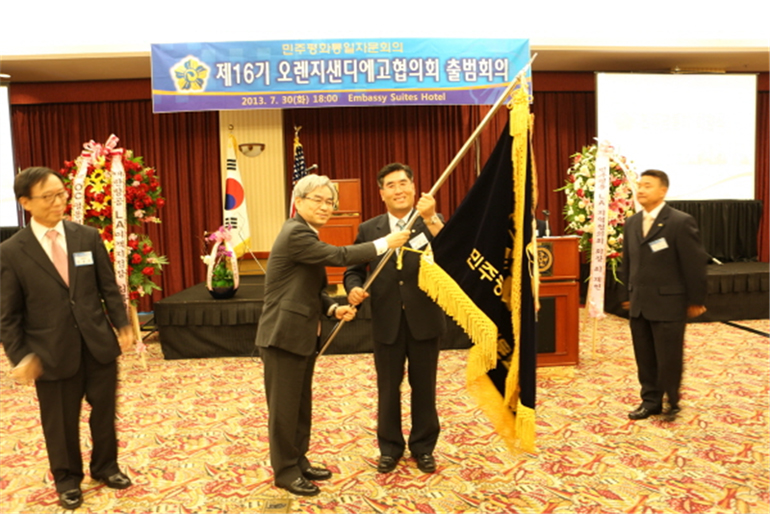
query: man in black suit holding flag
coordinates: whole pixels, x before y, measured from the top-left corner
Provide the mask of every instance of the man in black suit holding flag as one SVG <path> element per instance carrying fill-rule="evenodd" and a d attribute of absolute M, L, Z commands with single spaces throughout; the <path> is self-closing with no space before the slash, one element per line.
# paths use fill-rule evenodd
<path fill-rule="evenodd" d="M 405 364 L 408 360 L 408 378 L 412 390 L 411 405 L 412 425 L 408 445 L 419 469 L 426 473 L 433 473 L 437 469 L 433 453 L 440 431 L 439 419 L 436 407 L 436 381 L 439 346 L 438 338 L 446 329 L 445 315 L 416 284 L 420 258 L 418 253 L 402 249 L 400 269 L 396 257 L 387 263 L 371 286 L 372 304 L 372 331 L 378 390 L 378 418 L 377 433 L 380 456 L 377 469 L 381 474 L 394 471 L 407 446 L 402 433 L 400 387 L 403 380 Z M 411 167 L 400 163 L 392 163 L 380 170 L 377 177 L 381 197 L 386 206 L 387 212 L 361 224 L 355 244 L 371 241 L 403 228 L 413 216 L 419 216 L 412 228 L 410 239 L 405 248 L 424 250 L 433 238 L 443 227 L 443 219 L 435 212 L 435 200 L 429 194 L 423 194 L 415 206 L 415 188 Z M 369 295 L 362 287 L 367 277 L 367 263 L 348 267 L 344 277 L 344 283 L 350 305 L 359 305 Z M 371 270 L 377 267 L 379 258 L 370 262 Z"/>

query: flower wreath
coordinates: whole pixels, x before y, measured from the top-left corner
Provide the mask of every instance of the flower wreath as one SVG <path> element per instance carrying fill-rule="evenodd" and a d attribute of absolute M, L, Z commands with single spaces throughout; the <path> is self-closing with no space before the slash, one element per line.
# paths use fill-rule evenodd
<path fill-rule="evenodd" d="M 565 186 L 557 190 L 565 192 L 567 198 L 564 210 L 564 215 L 567 222 L 566 231 L 580 236 L 579 249 L 590 256 L 593 241 L 594 225 L 593 217 L 597 146 L 591 145 L 572 155 L 572 163 L 567 172 L 567 178 Z M 616 270 L 622 259 L 623 229 L 626 219 L 634 213 L 633 191 L 630 180 L 636 182 L 636 175 L 631 169 L 624 156 L 612 155 L 610 159 L 610 174 L 607 237 L 607 263 L 617 281 Z"/>
<path fill-rule="evenodd" d="M 76 188 L 82 191 L 82 223 L 98 228 L 113 263 L 115 258 L 113 214 L 113 190 L 112 169 L 116 158 L 121 163 L 125 173 L 125 191 L 126 223 L 130 226 L 139 226 L 143 223 L 160 223 L 157 213 L 165 204 L 156 170 L 144 165 L 142 157 L 135 157 L 132 151 L 116 148 L 117 138 L 113 135 L 104 146 L 92 141 L 85 144 L 83 153 L 73 161 L 64 161 L 64 167 L 59 170 L 63 182 L 71 195 L 65 213 L 72 218 L 75 201 L 72 190 Z M 151 278 L 161 274 L 162 265 L 168 264 L 167 257 L 157 254 L 150 237 L 144 234 L 128 233 L 127 238 L 126 258 L 128 270 L 127 279 L 129 301 L 135 307 L 140 298 L 161 289 Z M 85 172 L 80 185 L 77 178 L 79 172 Z"/>

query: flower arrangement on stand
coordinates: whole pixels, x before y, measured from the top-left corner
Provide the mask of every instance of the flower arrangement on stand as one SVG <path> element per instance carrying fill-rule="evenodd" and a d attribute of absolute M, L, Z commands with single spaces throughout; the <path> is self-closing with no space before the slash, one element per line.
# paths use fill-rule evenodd
<path fill-rule="evenodd" d="M 571 156 L 572 163 L 567 172 L 567 178 L 565 186 L 557 190 L 564 191 L 567 197 L 564 213 L 567 222 L 566 231 L 580 236 L 579 249 L 587 254 L 590 254 L 593 242 L 594 224 L 593 214 L 594 204 L 594 188 L 596 180 L 596 166 L 597 144 L 582 148 L 582 151 Z M 609 202 L 607 208 L 608 220 L 606 246 L 607 264 L 617 282 L 617 268 L 622 259 L 623 230 L 626 219 L 634 213 L 633 191 L 631 181 L 636 182 L 636 175 L 625 157 L 615 155 L 610 158 L 610 167 Z"/>
<path fill-rule="evenodd" d="M 165 204 L 156 170 L 144 164 L 142 157 L 134 155 L 132 151 L 117 148 L 118 138 L 112 134 L 104 145 L 91 141 L 83 145 L 84 149 L 79 157 L 71 161 L 65 161 L 59 173 L 71 197 L 65 213 L 74 221 L 97 228 L 115 266 L 116 280 L 127 303 L 137 345 L 137 350 L 142 356 L 145 367 L 144 355 L 145 347 L 141 340 L 137 309 L 140 298 L 161 289 L 153 280 L 168 262 L 166 257 L 158 254 L 149 236 L 130 232 L 130 227 L 140 226 L 145 223 L 160 223 L 157 213 Z"/>
<path fill-rule="evenodd" d="M 204 241 L 206 245 L 206 250 L 201 258 L 207 266 L 207 289 L 214 299 L 224 299 L 231 298 L 237 291 L 239 284 L 238 261 L 230 242 L 232 238 L 229 226 L 220 226 L 218 230 L 212 233 L 204 235 Z"/>
<path fill-rule="evenodd" d="M 74 203 L 73 185 L 79 169 L 87 164 L 87 169 L 83 186 L 83 223 L 98 228 L 112 261 L 115 260 L 114 230 L 113 223 L 112 173 L 114 145 L 102 145 L 92 142 L 83 145 L 88 151 L 72 161 L 65 161 L 60 173 L 65 185 L 71 194 L 66 213 L 71 217 Z M 140 226 L 145 223 L 160 223 L 157 213 L 165 204 L 156 170 L 145 165 L 141 156 L 134 156 L 131 150 L 122 151 L 122 165 L 125 172 L 125 199 L 127 224 L 131 226 Z M 152 242 L 148 235 L 131 233 L 128 236 L 128 269 L 129 299 L 132 306 L 136 307 L 140 298 L 161 289 L 152 279 L 161 274 L 162 266 L 168 264 L 167 258 L 156 253 Z"/>

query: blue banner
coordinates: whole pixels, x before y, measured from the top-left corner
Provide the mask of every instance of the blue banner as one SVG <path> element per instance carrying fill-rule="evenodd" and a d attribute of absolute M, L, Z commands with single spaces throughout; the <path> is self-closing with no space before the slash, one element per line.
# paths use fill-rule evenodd
<path fill-rule="evenodd" d="M 353 106 L 493 104 L 508 84 L 530 59 L 529 42 L 525 39 L 345 39 L 339 40 L 278 41 L 161 44 L 152 45 L 152 80 L 154 112 Z"/>

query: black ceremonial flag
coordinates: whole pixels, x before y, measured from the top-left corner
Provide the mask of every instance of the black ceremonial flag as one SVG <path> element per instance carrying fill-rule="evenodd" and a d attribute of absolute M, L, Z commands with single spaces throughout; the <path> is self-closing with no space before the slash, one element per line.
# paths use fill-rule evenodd
<path fill-rule="evenodd" d="M 533 265 L 527 254 L 534 244 L 532 224 L 532 170 L 528 136 L 529 120 L 527 104 L 526 129 L 517 136 L 522 144 L 516 145 L 507 125 L 494 151 L 474 185 L 446 225 L 432 243 L 433 256 L 424 256 L 421 265 L 420 286 L 466 330 L 474 344 L 470 351 L 467 371 L 468 387 L 509 447 L 534 452 L 535 442 L 535 391 L 536 357 L 535 310 L 530 270 Z M 512 163 L 518 158 L 521 165 L 518 171 Z"/>

